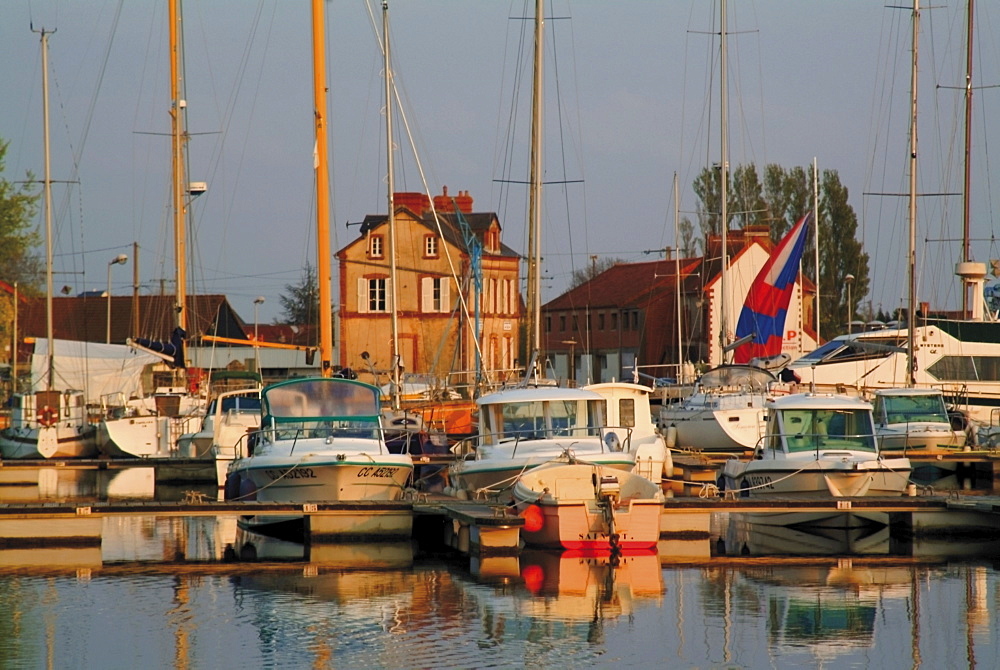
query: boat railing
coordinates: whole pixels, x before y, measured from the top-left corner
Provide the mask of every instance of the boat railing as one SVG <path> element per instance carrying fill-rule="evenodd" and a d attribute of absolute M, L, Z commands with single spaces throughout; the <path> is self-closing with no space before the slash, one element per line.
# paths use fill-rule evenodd
<path fill-rule="evenodd" d="M 626 451 L 630 450 L 632 429 L 627 427 L 606 427 L 598 428 L 582 426 L 576 427 L 529 428 L 500 431 L 492 433 L 484 433 L 458 440 L 449 450 L 460 459 L 478 458 L 477 444 L 485 446 L 513 447 L 512 457 L 516 455 L 519 447 L 523 444 L 549 440 L 587 440 L 591 442 L 599 442 L 602 451 Z M 625 435 L 624 441 L 615 431 L 624 431 Z"/>
<path fill-rule="evenodd" d="M 368 420 L 310 420 L 308 421 L 275 423 L 249 433 L 248 442 L 248 449 L 251 453 L 258 442 L 262 439 L 272 443 L 281 442 L 292 442 L 290 453 L 294 453 L 295 448 L 300 440 L 315 439 L 326 439 L 332 443 L 336 438 L 376 440 L 384 446 L 385 442 L 384 431 L 375 422 Z"/>
<path fill-rule="evenodd" d="M 626 426 L 603 426 L 600 431 L 602 444 L 611 451 L 622 451 L 629 452 L 632 448 L 632 438 L 633 428 Z M 624 433 L 624 439 L 619 435 Z"/>

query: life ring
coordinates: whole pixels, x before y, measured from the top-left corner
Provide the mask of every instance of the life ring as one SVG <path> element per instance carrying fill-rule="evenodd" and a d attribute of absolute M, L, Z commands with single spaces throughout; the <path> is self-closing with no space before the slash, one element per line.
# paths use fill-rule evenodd
<path fill-rule="evenodd" d="M 37 421 L 43 426 L 48 427 L 54 425 L 58 420 L 58 410 L 48 405 L 43 405 L 37 412 Z"/>

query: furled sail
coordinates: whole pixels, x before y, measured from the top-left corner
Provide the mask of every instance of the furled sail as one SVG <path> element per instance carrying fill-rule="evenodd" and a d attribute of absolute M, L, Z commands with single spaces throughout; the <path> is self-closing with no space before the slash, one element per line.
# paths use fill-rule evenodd
<path fill-rule="evenodd" d="M 141 338 L 127 339 L 126 344 L 131 347 L 152 354 L 161 358 L 172 368 L 179 368 L 184 369 L 186 366 L 184 346 L 184 341 L 187 337 L 186 330 L 176 326 L 171 335 L 170 341 L 166 342 Z"/>

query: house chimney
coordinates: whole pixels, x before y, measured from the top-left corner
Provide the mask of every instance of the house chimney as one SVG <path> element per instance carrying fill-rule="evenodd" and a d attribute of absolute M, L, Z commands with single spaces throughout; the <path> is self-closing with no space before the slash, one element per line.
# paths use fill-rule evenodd
<path fill-rule="evenodd" d="M 420 216 L 429 209 L 430 200 L 424 193 L 418 192 L 396 192 L 394 195 L 394 202 L 396 207 L 405 207 L 415 214 Z"/>
<path fill-rule="evenodd" d="M 458 195 L 454 198 L 454 205 L 451 197 L 448 194 L 447 186 L 443 186 L 442 190 L 442 194 L 434 197 L 434 205 L 435 209 L 441 212 L 454 212 L 457 204 L 458 211 L 467 214 L 472 212 L 473 199 L 469 195 L 469 191 L 459 191 Z"/>
<path fill-rule="evenodd" d="M 455 199 L 460 211 L 467 214 L 472 213 L 473 201 L 472 197 L 469 195 L 469 191 L 460 191 L 458 197 Z"/>

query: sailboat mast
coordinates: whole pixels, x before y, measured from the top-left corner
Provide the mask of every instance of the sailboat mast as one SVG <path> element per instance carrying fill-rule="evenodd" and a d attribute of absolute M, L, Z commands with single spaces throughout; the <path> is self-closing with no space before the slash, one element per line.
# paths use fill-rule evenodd
<path fill-rule="evenodd" d="M 46 390 L 52 390 L 54 383 L 54 363 L 53 350 L 54 346 L 53 323 L 53 275 L 52 208 L 50 148 L 49 117 L 48 82 L 48 38 L 52 31 L 47 32 L 44 28 L 40 31 L 41 42 L 43 105 L 44 185 L 46 248 L 46 307 L 47 339 L 48 349 L 46 367 Z"/>
<path fill-rule="evenodd" d="M 681 279 L 680 274 L 680 257 L 681 251 L 679 231 L 679 179 L 675 171 L 673 178 L 674 220 L 675 246 L 675 283 L 677 354 L 677 362 L 678 368 L 676 378 L 680 384 L 682 380 L 683 352 L 682 331 Z"/>
<path fill-rule="evenodd" d="M 720 362 L 725 363 L 725 348 L 728 343 L 728 316 L 729 304 L 727 292 L 727 272 L 728 256 L 727 243 L 728 221 L 728 97 L 727 64 L 727 19 L 726 0 L 720 0 L 720 72 L 721 88 L 720 95 L 721 129 L 720 149 L 721 153 L 720 170 L 720 219 L 721 241 L 720 310 L 720 329 L 719 333 L 720 355 Z"/>
<path fill-rule="evenodd" d="M 394 162 L 392 116 L 392 76 L 390 66 L 390 48 L 388 18 L 388 1 L 383 0 L 383 47 L 385 90 L 385 120 L 386 126 L 388 231 L 390 263 L 389 302 L 391 318 L 392 406 L 394 410 L 400 409 L 400 375 L 401 359 L 399 349 L 397 302 L 397 266 L 394 195 Z"/>
<path fill-rule="evenodd" d="M 965 96 L 964 161 L 963 214 L 963 239 L 962 262 L 970 262 L 970 201 L 971 179 L 971 137 L 973 89 L 972 82 L 973 67 L 974 11 L 974 0 L 967 0 L 967 9 L 966 79 Z M 968 283 L 963 283 L 963 318 L 969 318 L 969 287 Z"/>
<path fill-rule="evenodd" d="M 172 192 L 174 223 L 174 247 L 176 267 L 176 327 L 187 330 L 186 306 L 186 267 L 187 251 L 184 194 L 184 172 L 183 149 L 185 140 L 184 113 L 187 101 L 182 98 L 180 48 L 182 43 L 180 32 L 180 0 L 168 0 L 170 66 L 172 162 Z"/>
<path fill-rule="evenodd" d="M 531 344 L 529 359 L 532 353 L 536 354 L 538 362 L 542 360 L 540 319 L 540 307 L 541 293 L 540 270 L 541 201 L 542 189 L 542 149 L 541 145 L 542 99 L 543 36 L 544 22 L 544 0 L 536 0 L 534 32 L 534 59 L 530 141 L 529 208 L 528 273 L 527 281 L 528 333 Z"/>
<path fill-rule="evenodd" d="M 332 283 L 330 249 L 329 210 L 329 172 L 327 162 L 327 141 L 326 72 L 324 46 L 325 42 L 324 36 L 325 26 L 323 4 L 324 0 L 312 0 L 312 29 L 315 153 L 314 159 L 317 213 L 317 274 L 319 298 L 320 356 L 321 375 L 328 378 L 332 373 L 332 353 L 333 345 L 332 322 Z"/>
<path fill-rule="evenodd" d="M 912 21 L 911 100 L 909 179 L 909 237 L 908 260 L 908 299 L 909 311 L 907 319 L 907 387 L 913 387 L 915 382 L 914 368 L 915 362 L 914 352 L 915 342 L 914 332 L 916 325 L 916 279 L 915 275 L 916 235 L 917 121 L 918 52 L 919 16 L 919 0 L 913 0 Z"/>

